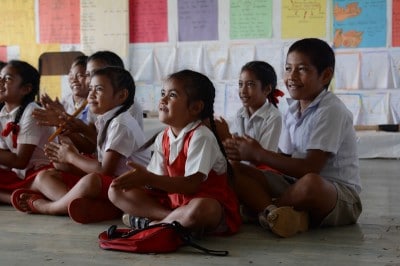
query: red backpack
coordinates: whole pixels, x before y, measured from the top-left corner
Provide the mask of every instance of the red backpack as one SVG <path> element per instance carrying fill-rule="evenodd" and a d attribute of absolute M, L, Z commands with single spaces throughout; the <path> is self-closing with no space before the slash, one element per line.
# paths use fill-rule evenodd
<path fill-rule="evenodd" d="M 113 250 L 137 253 L 162 253 L 175 252 L 180 246 L 189 245 L 210 255 L 223 256 L 228 255 L 229 251 L 220 251 L 207 249 L 194 243 L 192 235 L 181 225 L 177 222 L 171 223 L 163 223 L 152 225 L 142 229 L 117 228 L 117 226 L 113 225 L 106 231 L 99 234 L 99 247 L 106 250 Z"/>

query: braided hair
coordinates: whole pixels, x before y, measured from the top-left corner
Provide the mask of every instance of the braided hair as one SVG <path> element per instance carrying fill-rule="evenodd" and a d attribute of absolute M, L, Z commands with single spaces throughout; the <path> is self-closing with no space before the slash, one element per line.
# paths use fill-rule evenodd
<path fill-rule="evenodd" d="M 16 60 L 12 60 L 7 63 L 7 65 L 15 69 L 18 74 L 21 78 L 21 82 L 20 86 L 29 85 L 31 86 L 31 91 L 23 97 L 21 104 L 17 112 L 14 122 L 16 124 L 18 124 L 27 105 L 35 100 L 39 92 L 40 76 L 39 72 L 33 66 L 28 63 L 24 61 Z"/>
<path fill-rule="evenodd" d="M 170 75 L 168 79 L 176 79 L 182 81 L 184 85 L 184 89 L 188 96 L 188 104 L 197 101 L 202 101 L 204 105 L 203 109 L 200 114 L 201 120 L 209 122 L 210 128 L 217 140 L 220 149 L 227 161 L 227 172 L 230 183 L 233 178 L 233 172 L 232 167 L 227 159 L 227 155 L 221 140 L 218 135 L 214 119 L 214 110 L 215 88 L 213 84 L 208 77 L 198 72 L 186 69 L 175 73 Z"/>
<path fill-rule="evenodd" d="M 276 108 L 279 101 L 276 96 L 281 96 L 279 92 L 281 91 L 277 90 L 276 88 L 277 84 L 277 77 L 276 73 L 274 69 L 271 65 L 266 62 L 262 61 L 252 61 L 247 63 L 241 68 L 241 72 L 245 71 L 249 71 L 253 73 L 257 78 L 257 79 L 261 81 L 263 91 L 267 86 L 271 86 L 271 90 L 267 97 L 268 101 L 274 105 Z"/>
<path fill-rule="evenodd" d="M 14 121 L 8 124 L 5 130 L 3 130 L 2 135 L 5 136 L 12 132 L 14 147 L 18 146 L 17 145 L 16 141 L 19 130 L 19 123 L 25 109 L 29 103 L 34 102 L 37 96 L 39 91 L 40 79 L 40 75 L 38 71 L 33 66 L 28 63 L 24 61 L 16 60 L 11 60 L 5 65 L 15 69 L 18 74 L 21 78 L 21 82 L 20 86 L 30 85 L 31 89 L 30 92 L 23 97 L 16 113 Z M 0 104 L 0 111 L 5 104 L 4 102 Z"/>
<path fill-rule="evenodd" d="M 116 113 L 107 121 L 103 130 L 101 133 L 99 141 L 99 146 L 102 146 L 106 137 L 107 130 L 109 125 L 114 118 L 125 111 L 127 111 L 134 102 L 135 92 L 136 88 L 134 80 L 130 73 L 126 70 L 120 67 L 108 66 L 109 67 L 102 68 L 94 71 L 93 76 L 104 76 L 109 79 L 113 89 L 114 94 L 124 89 L 128 90 L 128 96 Z"/>

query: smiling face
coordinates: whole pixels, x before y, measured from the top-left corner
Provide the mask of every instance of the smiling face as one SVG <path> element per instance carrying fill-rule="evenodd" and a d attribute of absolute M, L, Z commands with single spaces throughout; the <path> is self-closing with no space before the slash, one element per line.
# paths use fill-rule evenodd
<path fill-rule="evenodd" d="M 82 98 L 86 98 L 88 94 L 88 88 L 86 84 L 86 69 L 84 66 L 80 65 L 73 65 L 70 70 L 69 77 L 69 82 L 73 95 Z"/>
<path fill-rule="evenodd" d="M 5 102 L 7 107 L 8 111 L 10 111 L 21 104 L 23 97 L 29 93 L 31 89 L 29 85 L 21 85 L 23 80 L 15 68 L 9 65 L 7 65 L 1 69 L 0 76 L 0 101 Z"/>
<path fill-rule="evenodd" d="M 317 68 L 313 65 L 308 57 L 302 53 L 295 51 L 288 53 L 285 68 L 284 77 L 284 81 L 290 96 L 294 99 L 299 100 L 302 110 L 304 110 L 325 88 L 326 84 L 328 84 L 333 75 L 333 71 L 331 68 L 327 68 L 319 75 Z"/>
<path fill-rule="evenodd" d="M 108 111 L 120 105 L 125 101 L 126 97 L 126 90 L 120 90 L 114 93 L 114 89 L 110 81 L 106 76 L 102 75 L 94 75 L 91 79 L 89 87 L 88 103 L 90 104 L 90 108 L 93 113 L 98 114 L 103 114 Z"/>
<path fill-rule="evenodd" d="M 169 78 L 165 83 L 161 92 L 161 98 L 159 104 L 159 120 L 164 123 L 170 126 L 175 135 L 178 135 L 180 131 L 189 123 L 198 119 L 199 119 L 199 114 L 203 106 L 199 101 L 189 104 L 189 99 L 184 87 L 183 81 L 177 79 L 173 79 Z"/>
<path fill-rule="evenodd" d="M 263 87 L 261 82 L 252 71 L 246 70 L 241 72 L 239 80 L 239 96 L 241 100 L 243 105 L 248 111 L 250 115 L 251 115 L 261 107 L 265 102 L 267 97 L 271 90 L 271 86 Z"/>

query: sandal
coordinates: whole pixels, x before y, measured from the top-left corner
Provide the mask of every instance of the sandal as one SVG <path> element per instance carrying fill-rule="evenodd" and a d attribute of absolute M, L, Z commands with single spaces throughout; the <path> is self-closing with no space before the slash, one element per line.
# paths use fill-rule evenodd
<path fill-rule="evenodd" d="M 134 229 L 142 229 L 148 227 L 151 221 L 148 218 L 144 217 L 139 217 L 128 214 L 124 214 L 122 217 L 122 222 L 127 226 Z"/>
<path fill-rule="evenodd" d="M 11 203 L 14 208 L 22 212 L 30 214 L 36 214 L 40 213 L 34 206 L 33 202 L 39 199 L 47 199 L 44 195 L 39 192 L 28 189 L 17 189 L 12 193 L 11 198 Z M 20 196 L 24 194 L 30 195 L 25 199 L 28 208 L 23 208 L 20 203 L 24 200 Z"/>
<path fill-rule="evenodd" d="M 78 223 L 84 224 L 101 222 L 103 221 L 116 219 L 121 217 L 122 212 L 109 201 L 100 199 L 80 198 L 76 198 L 69 203 L 68 209 L 68 213 L 71 219 Z"/>

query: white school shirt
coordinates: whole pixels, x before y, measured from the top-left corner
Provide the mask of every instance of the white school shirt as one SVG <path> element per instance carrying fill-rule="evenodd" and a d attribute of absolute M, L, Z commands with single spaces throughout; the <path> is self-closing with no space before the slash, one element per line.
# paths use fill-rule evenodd
<path fill-rule="evenodd" d="M 126 161 L 132 161 L 144 165 L 144 166 L 148 164 L 150 157 L 150 150 L 148 149 L 141 151 L 137 151 L 145 142 L 145 136 L 143 131 L 135 120 L 128 111 L 126 111 L 120 114 L 112 120 L 107 129 L 106 137 L 101 148 L 99 145 L 99 139 L 107 121 L 116 113 L 121 106 L 118 106 L 102 115 L 98 115 L 95 125 L 98 133 L 97 142 L 97 153 L 99 162 L 102 162 L 105 151 L 112 150 L 121 154 L 124 158 L 119 160 L 118 165 L 116 169 L 115 176 L 117 176 L 131 169 L 130 167 L 126 166 Z"/>
<path fill-rule="evenodd" d="M 253 138 L 260 143 L 260 144 L 264 149 L 272 151 L 278 151 L 278 145 L 282 127 L 282 116 L 280 112 L 277 108 L 267 101 L 250 117 L 245 107 L 241 107 L 238 111 L 234 120 L 230 131 L 233 133 L 237 133 L 240 136 L 247 135 Z"/>
<path fill-rule="evenodd" d="M 331 155 L 323 168 L 319 174 L 323 177 L 332 182 L 337 182 L 353 188 L 359 193 L 361 190 L 361 183 L 360 179 L 356 136 L 353 124 L 353 118 L 351 113 L 337 96 L 330 92 L 324 90 L 310 104 L 302 114 L 299 111 L 299 101 L 288 99 L 289 107 L 287 112 L 284 117 L 284 121 L 282 133 L 279 144 L 279 148 L 283 153 L 292 155 L 295 158 L 305 158 L 308 149 L 316 149 L 331 153 Z"/>
<path fill-rule="evenodd" d="M 50 162 L 44 153 L 44 145 L 48 143 L 49 136 L 54 132 L 54 127 L 39 126 L 36 120 L 32 118 L 33 109 L 42 108 L 37 104 L 33 102 L 27 105 L 23 113 L 19 122 L 20 130 L 17 139 L 17 145 L 26 144 L 30 144 L 36 146 L 28 164 L 25 169 L 10 169 L 17 174 L 19 178 L 24 179 L 26 175 L 27 170 L 33 169 L 36 170 L 43 166 L 50 164 Z M 13 122 L 19 108 L 15 108 L 9 113 L 4 106 L 0 111 L 0 118 L 1 132 L 6 127 L 7 122 Z M 13 148 L 12 136 L 12 132 L 6 137 L 1 136 L 2 140 L 0 143 L 0 148 L 3 149 L 9 150 L 14 153 L 17 153 L 17 148 Z"/>
<path fill-rule="evenodd" d="M 72 115 L 75 111 L 76 110 L 75 105 L 73 98 L 73 94 L 71 93 L 70 93 L 61 99 L 61 103 L 63 106 L 67 114 Z M 88 124 L 89 118 L 89 117 L 93 117 L 94 115 L 90 110 L 89 105 L 88 105 L 78 114 L 77 118 L 78 118 L 87 124 Z M 90 120 L 95 121 L 95 117 Z"/>
<path fill-rule="evenodd" d="M 187 158 L 185 166 L 185 176 L 189 176 L 196 173 L 200 172 L 206 175 L 205 180 L 212 169 L 218 174 L 226 173 L 227 168 L 227 162 L 220 149 L 213 133 L 209 128 L 204 125 L 200 125 L 194 132 L 190 141 L 187 153 Z M 164 161 L 164 157 L 162 142 L 164 131 L 162 131 L 157 137 L 154 144 L 154 152 L 150 162 L 147 168 L 148 171 L 160 175 L 168 175 Z M 183 147 L 185 137 L 188 132 L 199 124 L 202 121 L 197 121 L 188 124 L 176 137 L 174 135 L 169 127 L 167 132 L 170 143 L 170 149 L 169 164 L 173 163 L 181 151 Z"/>
<path fill-rule="evenodd" d="M 136 100 L 135 102 L 128 110 L 129 113 L 134 117 L 141 129 L 143 129 L 143 110 L 139 103 Z M 90 112 L 88 116 L 88 123 L 95 123 L 96 119 L 97 116 L 91 112 Z"/>

